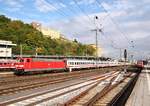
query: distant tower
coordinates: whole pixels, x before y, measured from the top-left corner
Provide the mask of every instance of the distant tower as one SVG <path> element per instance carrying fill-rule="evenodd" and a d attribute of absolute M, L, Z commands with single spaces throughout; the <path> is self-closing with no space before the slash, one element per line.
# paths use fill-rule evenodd
<path fill-rule="evenodd" d="M 41 31 L 41 28 L 42 24 L 37 22 L 32 22 L 31 25 L 38 30 Z"/>

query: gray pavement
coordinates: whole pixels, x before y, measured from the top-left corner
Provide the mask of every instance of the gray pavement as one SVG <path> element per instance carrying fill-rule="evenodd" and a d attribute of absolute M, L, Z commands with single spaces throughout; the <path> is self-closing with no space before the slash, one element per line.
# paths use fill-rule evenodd
<path fill-rule="evenodd" d="M 135 86 L 128 100 L 127 101 L 125 106 L 150 106 L 150 70 L 142 70 L 142 71 L 138 79 L 138 81 L 137 81 Z"/>

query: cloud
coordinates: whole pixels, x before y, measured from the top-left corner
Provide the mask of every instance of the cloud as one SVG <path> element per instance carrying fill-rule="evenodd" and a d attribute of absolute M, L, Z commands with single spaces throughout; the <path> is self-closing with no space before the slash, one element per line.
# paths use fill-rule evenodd
<path fill-rule="evenodd" d="M 44 0 L 36 0 L 35 5 L 36 3 L 36 7 L 39 11 L 43 12 L 56 11 L 58 9 L 56 8 L 55 7 Z"/>
<path fill-rule="evenodd" d="M 41 12 L 45 12 L 44 13 L 56 11 L 62 8 L 65 8 L 67 6 L 65 4 L 61 3 L 57 3 L 49 2 L 45 0 L 36 0 L 35 5 L 37 9 Z"/>
<path fill-rule="evenodd" d="M 68 3 L 71 5 L 73 5 L 76 4 L 72 1 Z"/>
<path fill-rule="evenodd" d="M 148 14 L 148 13 L 150 9 L 150 4 L 149 0 L 141 0 L 143 1 L 137 0 L 108 0 L 104 2 L 102 2 L 102 4 L 109 14 L 105 13 L 102 7 L 98 7 L 96 4 L 95 0 L 76 0 L 80 6 L 84 9 L 85 13 L 89 16 L 91 20 L 89 20 L 87 16 L 83 13 L 82 15 L 78 8 L 73 1 L 70 1 L 69 6 L 67 4 L 69 3 L 63 2 L 63 3 L 50 0 L 35 0 L 34 6 L 35 6 L 38 11 L 37 15 L 44 13 L 53 12 L 54 14 L 55 15 L 57 11 L 61 11 L 68 14 L 69 17 L 62 17 L 62 19 L 57 15 L 53 17 L 51 18 L 54 20 L 48 20 L 51 19 L 50 15 L 44 14 L 44 15 L 40 17 L 29 14 L 26 14 L 31 18 L 35 17 L 42 18 L 38 20 L 46 23 L 44 23 L 44 24 L 49 26 L 54 29 L 58 30 L 68 38 L 73 40 L 75 38 L 79 41 L 83 43 L 88 44 L 95 43 L 95 32 L 90 31 L 96 27 L 93 25 L 94 21 L 94 17 L 96 14 L 99 18 L 98 22 L 97 22 L 100 28 L 100 24 L 102 24 L 102 29 L 104 34 L 98 33 L 99 45 L 99 47 L 102 47 L 104 51 L 103 50 L 103 55 L 108 56 L 112 56 L 112 57 L 116 56 L 119 57 L 119 50 L 114 48 L 126 48 L 130 51 L 132 50 L 130 41 L 134 41 L 135 45 L 135 50 L 136 52 L 140 51 L 144 51 L 148 53 L 150 49 L 148 43 L 144 43 L 146 42 L 150 42 L 149 40 L 150 36 L 149 32 L 150 24 L 150 14 Z M 26 0 L 0 0 L 0 3 L 2 3 L 8 6 L 8 11 L 17 11 L 22 8 L 24 7 L 23 2 Z M 76 12 L 71 13 L 66 11 L 70 8 Z M 45 21 L 43 17 L 48 17 L 47 21 Z M 56 20 L 52 18 L 57 17 L 57 20 Z M 126 39 L 127 36 L 129 40 Z M 97 8 L 95 9 L 92 8 Z M 52 22 L 50 23 L 47 22 Z M 114 47 L 111 46 L 113 45 Z"/>
<path fill-rule="evenodd" d="M 95 0 L 87 0 L 89 1 L 85 0 L 78 0 L 80 1 L 74 0 L 77 1 L 78 4 L 81 5 L 87 5 L 91 4 L 95 2 Z"/>
<path fill-rule="evenodd" d="M 145 52 L 149 52 L 150 48 L 146 48 L 149 46 L 148 45 L 147 43 L 146 46 L 144 40 L 149 39 L 150 35 L 149 36 L 150 20 L 143 19 L 148 15 L 149 17 L 150 15 L 146 13 L 146 9 L 144 8 L 149 4 L 143 6 L 143 2 L 139 4 L 140 3 L 130 2 L 129 0 L 123 1 L 118 0 L 118 1 L 111 4 L 107 3 L 103 4 L 105 8 L 109 11 L 111 18 L 108 16 L 107 17 L 107 13 L 102 12 L 92 13 L 94 14 L 89 14 L 90 18 L 94 20 L 94 16 L 96 15 L 100 17 L 99 23 L 103 23 L 103 27 L 104 35 L 100 34 L 101 33 L 98 34 L 99 38 L 99 46 L 103 48 L 104 52 L 103 51 L 103 55 L 108 56 L 112 56 L 112 57 L 116 56 L 119 57 L 119 50 L 112 47 L 112 45 L 116 47 L 117 48 L 126 48 L 130 51 L 132 51 L 131 45 L 131 41 L 134 41 L 135 45 L 139 45 L 136 51 L 140 51 L 145 50 Z M 88 44 L 89 43 L 95 43 L 95 32 L 92 32 L 89 30 L 95 28 L 95 26 L 91 24 L 92 22 L 88 20 L 88 18 L 84 15 L 80 15 L 82 16 L 75 17 L 69 20 L 65 21 L 61 20 L 50 24 L 50 27 L 57 29 L 67 36 L 66 37 L 71 39 L 73 38 L 77 38 L 80 42 Z M 117 23 L 118 27 L 116 27 L 115 23 L 110 19 L 112 18 L 116 23 Z M 137 10 L 140 8 L 139 12 Z M 126 38 L 127 36 L 128 40 Z"/>
<path fill-rule="evenodd" d="M 66 7 L 66 5 L 62 3 L 59 3 L 60 6 L 64 8 Z"/>
<path fill-rule="evenodd" d="M 0 0 L 0 3 L 5 3 L 3 4 L 7 5 L 8 8 L 5 9 L 8 11 L 19 11 L 23 6 L 23 4 L 24 0 Z"/>

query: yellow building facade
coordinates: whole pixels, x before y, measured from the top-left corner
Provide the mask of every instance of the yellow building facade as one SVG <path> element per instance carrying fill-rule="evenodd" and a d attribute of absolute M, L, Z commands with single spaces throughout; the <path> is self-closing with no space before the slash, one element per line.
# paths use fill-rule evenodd
<path fill-rule="evenodd" d="M 42 27 L 41 30 L 42 34 L 48 37 L 51 37 L 53 39 L 60 39 L 61 35 L 60 32 L 53 30 L 49 28 L 46 28 Z"/>
<path fill-rule="evenodd" d="M 98 47 L 97 50 L 96 52 L 95 50 L 95 57 L 96 55 L 97 53 L 99 58 L 100 57 L 102 56 L 102 48 Z M 96 45 L 95 44 L 91 44 L 89 45 L 96 49 Z"/>
<path fill-rule="evenodd" d="M 36 22 L 32 22 L 31 25 L 38 30 L 44 35 L 48 37 L 51 37 L 53 39 L 60 39 L 61 37 L 61 33 L 60 32 L 47 27 L 43 27 L 41 23 Z"/>

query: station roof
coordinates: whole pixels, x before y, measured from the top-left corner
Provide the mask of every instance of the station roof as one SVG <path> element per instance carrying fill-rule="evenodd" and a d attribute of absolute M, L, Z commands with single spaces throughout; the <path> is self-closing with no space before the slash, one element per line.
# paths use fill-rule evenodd
<path fill-rule="evenodd" d="M 16 44 L 13 44 L 12 41 L 10 41 L 0 40 L 0 45 L 12 46 L 16 46 Z"/>

